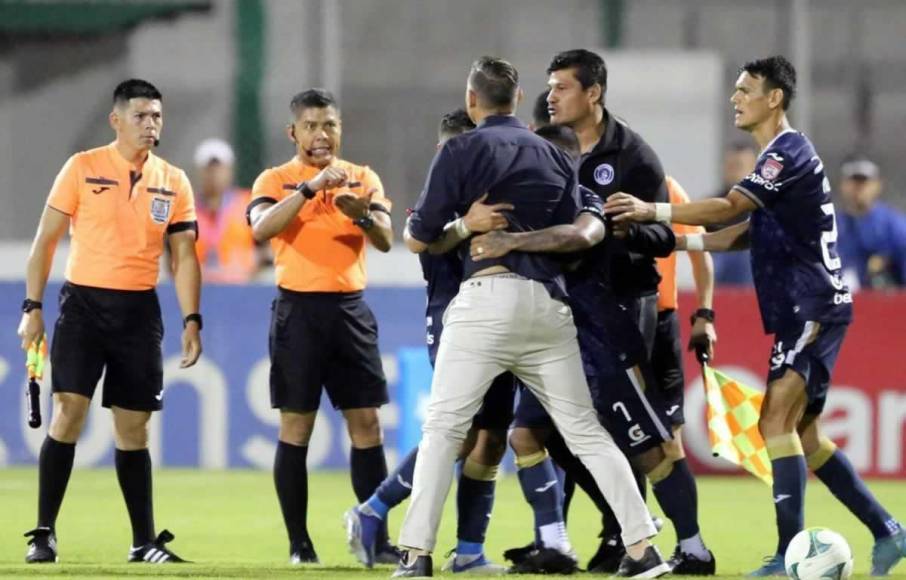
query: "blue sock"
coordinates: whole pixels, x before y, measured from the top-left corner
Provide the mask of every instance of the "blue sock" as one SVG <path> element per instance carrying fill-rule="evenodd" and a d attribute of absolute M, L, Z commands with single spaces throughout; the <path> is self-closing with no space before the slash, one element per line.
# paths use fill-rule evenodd
<path fill-rule="evenodd" d="M 517 469 L 518 476 L 522 490 L 526 500 L 533 509 L 537 543 L 542 543 L 539 530 L 543 526 L 563 522 L 562 501 L 562 494 L 552 462 L 549 457 L 534 466 Z"/>
<path fill-rule="evenodd" d="M 491 512 L 493 507 L 496 483 L 493 479 L 489 481 L 475 480 L 461 473 L 457 491 L 457 503 L 458 523 L 457 534 L 458 544 L 456 550 L 457 554 L 477 554 L 482 552 Z"/>
<path fill-rule="evenodd" d="M 381 518 L 385 518 L 389 510 L 408 498 L 412 490 L 412 481 L 417 453 L 417 447 L 411 451 L 397 467 L 378 487 L 375 492 L 365 503 L 375 511 Z"/>
<path fill-rule="evenodd" d="M 879 503 L 866 486 L 844 454 L 836 449 L 823 465 L 814 470 L 815 475 L 824 483 L 837 499 L 841 501 L 860 521 L 868 527 L 876 540 L 890 535 L 900 529 L 900 524 Z"/>
<path fill-rule="evenodd" d="M 669 475 L 651 486 L 659 504 L 674 526 L 678 540 L 688 539 L 699 533 L 699 525 L 697 519 L 697 493 L 695 481 L 685 459 L 682 459 L 673 463 Z"/>
<path fill-rule="evenodd" d="M 773 475 L 773 493 L 778 531 L 778 541 L 777 554 L 785 554 L 787 547 L 794 536 L 803 529 L 804 519 L 804 501 L 807 472 L 805 457 L 801 455 L 793 455 L 771 460 Z"/>

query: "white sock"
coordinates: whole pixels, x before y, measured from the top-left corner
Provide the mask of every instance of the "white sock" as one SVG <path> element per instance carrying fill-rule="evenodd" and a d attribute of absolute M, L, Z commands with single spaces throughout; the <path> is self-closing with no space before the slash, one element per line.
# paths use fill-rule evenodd
<path fill-rule="evenodd" d="M 455 560 L 458 565 L 465 565 L 479 559 L 482 555 L 481 553 L 477 554 L 460 554 L 456 553 Z"/>
<path fill-rule="evenodd" d="M 702 561 L 711 561 L 711 556 L 704 544 L 700 534 L 700 533 L 689 538 L 680 540 L 680 549 L 683 553 L 691 555 Z"/>
<path fill-rule="evenodd" d="M 541 526 L 538 530 L 542 545 L 545 547 L 555 549 L 565 554 L 569 553 L 573 550 L 569 541 L 564 522 L 561 521 Z"/>

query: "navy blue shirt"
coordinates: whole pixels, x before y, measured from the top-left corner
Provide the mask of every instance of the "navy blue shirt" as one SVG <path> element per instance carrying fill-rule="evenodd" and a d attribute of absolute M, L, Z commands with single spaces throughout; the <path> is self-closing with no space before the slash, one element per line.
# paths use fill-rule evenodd
<path fill-rule="evenodd" d="M 836 250 L 837 230 L 829 180 L 811 142 L 800 132 L 789 130 L 777 136 L 759 156 L 754 171 L 734 187 L 753 201 L 758 207 L 751 216 L 750 239 L 753 277 L 765 332 L 772 334 L 782 330 L 791 322 L 813 321 L 827 323 L 848 323 L 852 316 L 852 297 L 841 276 L 841 261 Z"/>
<path fill-rule="evenodd" d="M 554 225 L 572 223 L 581 206 L 578 192 L 575 164 L 566 153 L 535 134 L 513 116 L 489 116 L 473 130 L 449 139 L 434 157 L 424 188 L 409 219 L 409 233 L 423 243 L 433 242 L 441 236 L 445 224 L 459 215 L 465 215 L 470 205 L 481 196 L 488 192 L 487 204 L 511 202 L 516 208 L 506 213 L 509 223 L 508 231 L 518 232 L 539 230 Z M 544 254 L 512 252 L 502 258 L 475 262 L 466 253 L 463 264 L 463 278 L 467 279 L 477 271 L 496 265 L 503 265 L 511 271 L 544 284 L 554 298 L 565 298 L 566 290 L 560 263 L 552 256 Z"/>
<path fill-rule="evenodd" d="M 604 376 L 617 373 L 644 360 L 648 356 L 645 343 L 634 317 L 621 303 L 614 286 L 614 278 L 625 272 L 618 267 L 614 268 L 615 253 L 608 250 L 608 246 L 619 241 L 622 249 L 650 256 L 667 256 L 675 248 L 675 237 L 669 225 L 659 223 L 646 225 L 636 224 L 624 240 L 617 240 L 609 236 L 596 246 L 582 253 L 582 259 L 578 268 L 566 274 L 569 303 L 573 312 L 584 370 L 587 376 Z M 605 222 L 602 199 L 594 192 L 580 185 L 583 205 L 581 211 L 595 215 Z"/>

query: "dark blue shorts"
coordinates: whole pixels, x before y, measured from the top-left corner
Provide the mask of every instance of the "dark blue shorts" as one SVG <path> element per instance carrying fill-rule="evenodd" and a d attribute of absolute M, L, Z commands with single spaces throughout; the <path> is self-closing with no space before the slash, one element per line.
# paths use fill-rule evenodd
<path fill-rule="evenodd" d="M 504 430 L 508 429 L 513 420 L 516 391 L 516 380 L 511 373 L 504 373 L 495 378 L 484 398 L 482 405 L 473 420 L 473 426 L 478 429 L 499 430 Z M 443 329 L 443 315 L 447 305 L 428 307 L 426 314 L 426 343 L 432 368 L 434 367 Z"/>
<path fill-rule="evenodd" d="M 633 456 L 658 446 L 672 438 L 669 419 L 666 413 L 666 407 L 659 389 L 655 388 L 653 374 L 648 364 L 641 364 L 604 377 L 592 375 L 587 377 L 594 405 L 601 423 L 605 427 L 621 450 L 628 456 Z M 552 420 L 538 400 L 528 389 L 523 387 L 516 408 L 514 426 L 532 428 L 554 428 Z"/>
<path fill-rule="evenodd" d="M 791 368 L 804 378 L 808 400 L 806 414 L 817 415 L 823 411 L 830 383 L 830 378 L 847 330 L 848 324 L 824 324 L 812 321 L 806 321 L 793 324 L 776 333 L 769 363 L 768 384 L 784 376 L 787 368 Z"/>
<path fill-rule="evenodd" d="M 666 310 L 658 313 L 653 349 L 651 361 L 656 380 L 656 384 L 661 393 L 671 425 L 675 427 L 684 425 L 684 378 L 682 345 L 678 318 L 675 310 Z"/>

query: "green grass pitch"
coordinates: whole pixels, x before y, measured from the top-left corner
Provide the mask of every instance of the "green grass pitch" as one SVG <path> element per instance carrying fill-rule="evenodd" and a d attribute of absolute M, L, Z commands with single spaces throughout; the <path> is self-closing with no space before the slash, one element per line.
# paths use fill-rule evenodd
<path fill-rule="evenodd" d="M 178 536 L 172 546 L 177 553 L 197 563 L 181 566 L 125 565 L 130 539 L 127 515 L 112 469 L 74 471 L 58 526 L 61 562 L 56 565 L 26 566 L 23 561 L 26 546 L 21 534 L 33 525 L 36 500 L 36 469 L 0 469 L 0 576 L 15 577 L 67 576 L 73 578 L 98 577 L 151 576 L 157 578 L 214 577 L 231 578 L 389 578 L 391 566 L 365 572 L 346 551 L 341 515 L 354 502 L 348 472 L 320 472 L 311 475 L 309 527 L 323 565 L 301 569 L 287 566 L 287 545 L 269 472 L 164 470 L 155 473 L 155 506 L 158 529 L 168 528 Z M 700 511 L 704 538 L 717 555 L 719 575 L 733 578 L 756 567 L 774 545 L 773 509 L 769 489 L 754 478 L 699 478 Z M 501 479 L 487 544 L 489 555 L 499 561 L 503 549 L 527 543 L 532 537 L 531 511 L 523 501 L 516 478 L 511 473 Z M 827 526 L 843 534 L 853 547 L 858 575 L 867 575 L 872 542 L 869 533 L 813 478 L 807 496 L 806 524 Z M 579 492 L 570 513 L 569 533 L 583 565 L 597 547 L 598 518 L 591 503 Z M 906 486 L 902 482 L 875 482 L 870 487 L 894 514 L 906 518 Z M 452 492 L 439 539 L 435 570 L 438 575 L 445 551 L 454 546 L 455 518 Z M 672 552 L 675 536 L 669 525 L 656 540 L 665 556 Z M 391 531 L 396 535 L 403 513 L 403 505 L 391 514 Z M 893 573 L 906 578 L 906 563 L 902 563 Z"/>

